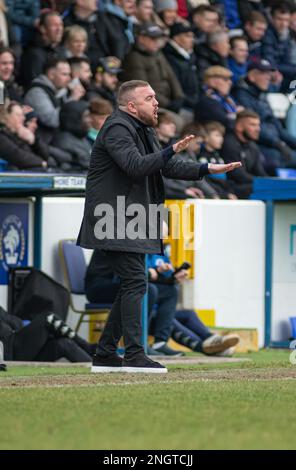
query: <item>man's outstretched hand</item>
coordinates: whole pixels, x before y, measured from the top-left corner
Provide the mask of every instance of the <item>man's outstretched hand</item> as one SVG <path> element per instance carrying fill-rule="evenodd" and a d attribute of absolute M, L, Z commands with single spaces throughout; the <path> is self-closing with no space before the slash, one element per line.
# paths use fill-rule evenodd
<path fill-rule="evenodd" d="M 189 143 L 195 139 L 196 139 L 196 136 L 192 135 L 188 135 L 190 136 L 187 136 L 181 140 L 177 141 L 173 146 L 174 153 L 179 153 L 186 149 L 188 147 Z"/>
<path fill-rule="evenodd" d="M 209 163 L 208 165 L 208 169 L 210 174 L 220 174 L 229 172 L 239 168 L 242 167 L 242 163 L 240 162 L 231 162 L 233 163 L 225 164 L 217 164 Z"/>

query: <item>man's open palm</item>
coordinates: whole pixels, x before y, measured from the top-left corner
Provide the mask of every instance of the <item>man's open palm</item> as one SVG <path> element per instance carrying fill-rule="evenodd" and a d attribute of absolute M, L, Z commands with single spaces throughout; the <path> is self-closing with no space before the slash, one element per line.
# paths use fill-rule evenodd
<path fill-rule="evenodd" d="M 220 174 L 230 172 L 243 166 L 241 162 L 231 162 L 233 163 L 225 164 L 217 164 L 209 163 L 208 165 L 208 169 L 210 174 Z"/>

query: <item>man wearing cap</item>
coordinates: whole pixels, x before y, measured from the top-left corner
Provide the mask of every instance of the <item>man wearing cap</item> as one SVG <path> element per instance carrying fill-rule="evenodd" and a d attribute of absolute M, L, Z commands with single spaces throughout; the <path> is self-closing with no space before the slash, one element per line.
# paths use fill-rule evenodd
<path fill-rule="evenodd" d="M 115 57 L 106 57 L 100 59 L 99 64 L 95 70 L 95 87 L 94 92 L 102 98 L 109 101 L 114 108 L 116 105 L 116 99 L 118 83 L 118 75 L 122 70 L 120 67 L 120 61 Z"/>
<path fill-rule="evenodd" d="M 124 60 L 122 67 L 124 71 L 121 77 L 123 81 L 135 79 L 149 82 L 156 93 L 160 108 L 168 109 L 177 114 L 183 106 L 184 96 L 181 86 L 175 74 L 161 50 L 164 43 L 164 32 L 160 27 L 152 23 L 147 23 L 140 26 L 138 30 L 138 34 L 136 44 Z M 176 120 L 180 121 L 180 117 L 176 116 Z M 179 127 L 182 127 L 183 121 Z"/>
<path fill-rule="evenodd" d="M 287 130 L 282 125 L 279 119 L 274 116 L 271 108 L 266 98 L 266 93 L 269 89 L 271 82 L 274 69 L 270 62 L 266 60 L 258 58 L 253 58 L 249 64 L 246 78 L 239 81 L 232 93 L 239 104 L 258 113 L 261 121 L 261 129 L 259 141 L 260 148 L 265 157 L 266 163 L 265 162 L 266 170 L 273 176 L 277 167 L 295 167 L 296 161 L 296 138 L 289 134 Z"/>
<path fill-rule="evenodd" d="M 191 112 L 193 121 L 193 113 L 199 98 L 199 86 L 196 63 L 196 57 L 193 51 L 194 43 L 194 35 L 192 27 L 183 23 L 175 23 L 170 30 L 170 39 L 163 50 L 164 54 L 176 75 L 181 85 L 185 97 L 183 105 L 184 108 Z"/>
<path fill-rule="evenodd" d="M 203 87 L 204 93 L 196 108 L 196 119 L 201 122 L 217 121 L 224 125 L 228 130 L 233 128 L 237 113 L 242 110 L 230 95 L 230 92 L 232 84 L 232 73 L 229 69 L 219 66 L 208 67 L 204 74 Z"/>

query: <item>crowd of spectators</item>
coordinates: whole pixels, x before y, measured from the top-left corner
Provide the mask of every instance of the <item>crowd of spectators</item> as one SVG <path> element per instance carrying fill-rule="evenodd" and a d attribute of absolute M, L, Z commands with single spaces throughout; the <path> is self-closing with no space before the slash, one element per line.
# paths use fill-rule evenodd
<path fill-rule="evenodd" d="M 160 110 L 157 132 L 162 145 L 167 146 L 179 137 L 193 132 L 197 138 L 180 158 L 202 162 L 228 162 L 238 160 L 243 162 L 243 167 L 229 174 L 229 179 L 205 177 L 202 182 L 165 181 L 168 197 L 219 198 L 248 198 L 252 190 L 252 179 L 257 176 L 276 176 L 278 168 L 296 168 L 296 128 L 292 103 L 286 120 L 276 116 L 268 98 L 269 93 L 293 94 L 296 77 L 296 2 L 292 0 L 220 0 L 216 1 L 198 0 L 0 0 L 0 107 L 0 159 L 4 160 L 7 169 L 69 173 L 87 172 L 92 145 L 106 119 L 116 107 L 116 93 L 121 82 L 132 79 L 147 80 L 156 92 Z"/>

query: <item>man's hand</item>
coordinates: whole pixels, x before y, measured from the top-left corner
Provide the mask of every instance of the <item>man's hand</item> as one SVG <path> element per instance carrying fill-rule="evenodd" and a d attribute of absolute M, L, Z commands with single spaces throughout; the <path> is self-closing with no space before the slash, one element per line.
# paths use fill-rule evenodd
<path fill-rule="evenodd" d="M 240 162 L 231 162 L 233 163 L 225 164 L 217 164 L 209 163 L 208 165 L 208 169 L 210 174 L 220 174 L 229 172 L 239 168 L 242 167 L 242 163 Z"/>
<path fill-rule="evenodd" d="M 187 279 L 189 275 L 187 270 L 182 270 L 180 271 L 174 276 L 177 281 L 177 282 L 181 284 L 182 283 Z"/>
<path fill-rule="evenodd" d="M 174 269 L 172 265 L 173 264 L 168 263 L 165 263 L 161 264 L 161 265 L 157 267 L 157 271 L 160 275 L 161 274 L 164 272 L 170 271 Z"/>
<path fill-rule="evenodd" d="M 183 139 L 176 142 L 173 146 L 174 153 L 179 153 L 186 149 L 192 140 L 197 139 L 197 137 L 193 135 L 188 135 L 190 136 L 187 136 Z"/>
<path fill-rule="evenodd" d="M 194 187 L 190 187 L 185 190 L 185 194 L 191 197 L 196 198 L 205 199 L 205 196 L 203 192 L 199 189 Z"/>

